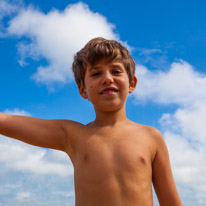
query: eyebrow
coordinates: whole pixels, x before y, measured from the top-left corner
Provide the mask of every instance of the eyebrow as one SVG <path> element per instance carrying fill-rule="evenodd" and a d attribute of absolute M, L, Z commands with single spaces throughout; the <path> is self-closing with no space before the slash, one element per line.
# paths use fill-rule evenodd
<path fill-rule="evenodd" d="M 90 71 L 101 68 L 101 66 L 92 66 L 89 68 L 89 72 Z"/>
<path fill-rule="evenodd" d="M 89 71 L 95 70 L 98 69 L 99 69 L 103 66 L 101 65 L 93 65 L 95 66 L 91 66 L 89 69 Z M 117 62 L 115 63 L 113 63 L 109 66 L 113 68 L 118 67 L 122 68 L 122 65 Z"/>

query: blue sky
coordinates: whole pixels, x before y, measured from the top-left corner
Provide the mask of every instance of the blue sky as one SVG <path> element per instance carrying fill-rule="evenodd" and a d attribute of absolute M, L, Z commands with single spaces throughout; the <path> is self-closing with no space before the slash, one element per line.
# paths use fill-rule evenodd
<path fill-rule="evenodd" d="M 98 1 L 90 0 L 81 2 L 60 0 L 56 1 L 28 1 L 18 0 L 12 1 L 0 0 L 0 111 L 12 114 L 21 114 L 41 118 L 52 119 L 56 118 L 69 119 L 85 123 L 93 120 L 95 116 L 91 104 L 80 97 L 71 72 L 72 57 L 90 38 L 100 36 L 121 41 L 130 51 L 136 63 L 136 74 L 139 80 L 136 90 L 127 100 L 127 114 L 130 119 L 136 122 L 153 126 L 159 129 L 163 134 L 169 149 L 171 162 L 175 180 L 184 205 L 193 206 L 201 206 L 206 204 L 206 166 L 205 162 L 206 148 L 206 136 L 205 132 L 206 112 L 206 23 L 205 3 L 203 0 L 195 1 L 188 0 L 174 1 L 153 0 L 138 1 Z M 14 206 L 74 205 L 73 170 L 68 158 L 64 153 L 30 146 L 23 143 L 0 136 L 0 205 Z"/>

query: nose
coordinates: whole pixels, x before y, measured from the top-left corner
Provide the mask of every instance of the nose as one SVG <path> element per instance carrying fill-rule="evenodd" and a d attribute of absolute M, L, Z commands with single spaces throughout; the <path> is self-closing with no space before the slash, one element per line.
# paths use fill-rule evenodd
<path fill-rule="evenodd" d="M 111 73 L 109 72 L 105 72 L 103 76 L 102 82 L 104 83 L 102 84 L 109 84 L 113 83 L 113 77 Z"/>

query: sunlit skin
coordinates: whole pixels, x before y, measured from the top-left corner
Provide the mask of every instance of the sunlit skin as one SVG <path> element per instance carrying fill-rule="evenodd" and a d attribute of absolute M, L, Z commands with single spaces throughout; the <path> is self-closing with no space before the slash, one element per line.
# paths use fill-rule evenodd
<path fill-rule="evenodd" d="M 78 85 L 80 94 L 83 98 L 88 99 L 93 104 L 96 115 L 95 121 L 85 125 L 69 120 L 44 120 L 28 117 L 0 114 L 0 133 L 28 143 L 34 145 L 61 150 L 67 153 L 73 163 L 74 169 L 75 191 L 75 206 L 153 206 L 152 181 L 159 201 L 161 206 L 182 206 L 181 202 L 176 189 L 172 174 L 166 145 L 160 132 L 154 128 L 138 124 L 131 121 L 126 117 L 125 106 L 128 94 L 133 92 L 137 83 L 137 79 L 135 76 L 130 82 L 126 71 L 122 63 L 114 61 L 107 63 L 101 61 L 96 65 L 88 65 L 85 77 L 84 86 Z"/>
<path fill-rule="evenodd" d="M 85 78 L 85 87 L 79 86 L 79 91 L 83 98 L 88 98 L 93 105 L 96 113 L 96 119 L 86 126 L 85 130 L 82 130 L 82 137 L 77 144 L 78 145 L 77 160 L 74 164 L 75 172 L 76 194 L 76 202 L 78 206 L 87 205 L 94 205 L 143 206 L 149 206 L 153 205 L 152 187 L 152 180 L 153 180 L 161 205 L 169 205 L 173 206 L 177 205 L 181 205 L 175 186 L 170 167 L 166 146 L 160 133 L 155 129 L 150 127 L 137 124 L 127 119 L 125 109 L 125 105 L 128 94 L 133 92 L 137 83 L 136 76 L 130 82 L 123 64 L 119 62 L 111 62 L 107 64 L 103 61 L 94 66 L 88 66 Z M 162 180 L 163 173 L 167 175 Z M 163 165 L 158 166 L 159 160 Z M 165 184 L 167 189 L 164 192 Z M 156 184 L 158 178 L 160 182 Z"/>

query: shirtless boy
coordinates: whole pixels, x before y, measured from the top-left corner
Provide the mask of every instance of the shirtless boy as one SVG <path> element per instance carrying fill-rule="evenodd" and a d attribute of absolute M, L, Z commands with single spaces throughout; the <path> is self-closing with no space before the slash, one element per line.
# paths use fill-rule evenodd
<path fill-rule="evenodd" d="M 74 168 L 75 192 L 75 206 L 153 206 L 152 183 L 153 183 L 159 202 L 161 206 L 182 206 L 173 178 L 166 145 L 160 132 L 156 129 L 151 127 L 138 124 L 127 119 L 125 109 L 125 105 L 128 94 L 133 92 L 137 83 L 137 79 L 134 75 L 136 65 L 126 49 L 118 42 L 101 38 L 95 38 L 86 44 L 86 46 L 75 55 L 73 65 L 73 70 L 80 94 L 84 99 L 88 99 L 93 105 L 96 115 L 96 119 L 85 126 L 77 122 L 66 120 L 44 120 L 30 117 L 6 115 L 0 112 L 0 134 L 14 138 L 33 145 L 60 150 L 66 152 L 72 161 Z"/>

